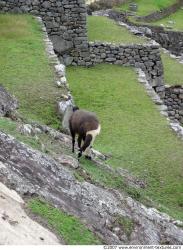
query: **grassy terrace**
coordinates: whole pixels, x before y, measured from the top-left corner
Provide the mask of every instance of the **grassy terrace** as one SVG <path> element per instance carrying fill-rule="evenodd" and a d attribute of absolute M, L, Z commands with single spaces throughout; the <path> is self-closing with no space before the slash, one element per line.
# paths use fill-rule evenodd
<path fill-rule="evenodd" d="M 1 68 L 0 83 L 4 86 L 12 93 L 16 96 L 19 101 L 20 106 L 19 110 L 23 117 L 29 120 L 30 119 L 55 127 L 59 127 L 59 121 L 55 114 L 55 101 L 63 90 L 58 90 L 55 85 L 54 80 L 54 75 L 52 66 L 50 66 L 46 55 L 45 54 L 45 47 L 43 43 L 43 36 L 40 27 L 35 19 L 31 16 L 11 15 L 0 15 L 0 70 Z"/>
<path fill-rule="evenodd" d="M 105 17 L 97 16 L 88 16 L 87 21 L 88 19 L 88 36 L 90 41 L 96 41 L 96 40 L 100 41 L 104 41 L 127 44 L 134 43 L 142 44 L 147 42 L 147 39 L 138 37 L 133 35 L 125 28 L 116 24 L 114 21 L 109 19 Z M 108 28 L 103 28 L 106 27 Z"/>
<path fill-rule="evenodd" d="M 161 54 L 162 62 L 163 60 L 164 70 L 164 79 L 166 84 L 170 85 L 174 85 L 181 84 L 183 85 L 183 64 L 181 64 L 175 59 L 170 57 L 169 55 L 162 52 Z"/>
<path fill-rule="evenodd" d="M 161 116 L 141 85 L 137 82 L 136 75 L 132 69 L 114 65 L 99 65 L 95 67 L 87 69 L 70 67 L 67 72 L 70 86 L 76 102 L 79 106 L 96 112 L 100 118 L 102 126 L 102 133 L 96 142 L 95 147 L 103 152 L 112 154 L 112 158 L 108 162 L 115 167 L 120 167 L 127 168 L 136 175 L 147 180 L 148 186 L 144 193 L 145 194 L 164 205 L 169 209 L 169 213 L 179 218 L 183 218 L 182 209 L 183 199 L 182 170 L 183 154 L 182 156 L 183 144 L 170 129 L 165 119 Z M 77 85 L 76 82 L 76 75 L 77 77 Z"/>
<path fill-rule="evenodd" d="M 144 16 L 153 13 L 153 12 L 161 10 L 163 8 L 165 8 L 175 3 L 177 1 L 175 0 L 142 0 L 134 0 L 132 1 L 138 4 L 138 8 L 137 15 L 142 16 Z M 124 11 L 129 10 L 129 5 L 131 1 L 130 0 L 120 6 L 118 6 L 118 10 L 122 10 Z"/>
<path fill-rule="evenodd" d="M 88 69 L 80 67 L 70 67 L 67 72 L 69 83 L 77 105 L 96 112 L 100 118 L 102 125 L 102 132 L 95 145 L 98 150 L 107 153 L 112 154 L 112 158 L 108 162 L 115 167 L 119 167 L 128 168 L 131 172 L 147 181 L 148 186 L 143 192 L 143 194 L 150 197 L 155 201 L 163 206 L 163 210 L 175 217 L 183 219 L 182 207 L 183 203 L 182 167 L 183 157 L 182 152 L 183 148 L 183 144 L 181 140 L 177 138 L 168 126 L 167 122 L 161 115 L 147 95 L 142 85 L 137 82 L 137 77 L 133 69 L 114 65 L 106 65 L 102 64 Z M 98 27 L 98 36 L 102 40 L 108 40 L 105 33 L 103 38 L 103 27 Z M 94 29 L 95 17 L 92 17 L 92 26 L 89 25 L 89 36 L 90 40 Z M 168 67 L 167 55 L 163 55 L 166 69 L 170 71 L 171 63 Z M 165 76 L 168 82 L 174 80 L 170 74 Z M 96 18 L 96 26 L 98 26 L 98 18 Z M 108 35 L 110 37 L 112 26 Z M 94 30 L 96 40 L 97 34 Z M 179 74 L 177 70 L 175 74 Z"/>
<path fill-rule="evenodd" d="M 147 23 L 149 25 L 154 25 L 158 26 L 162 24 L 164 25 L 165 29 L 169 30 L 165 27 L 171 27 L 171 30 L 177 31 L 181 31 L 182 33 L 183 29 L 183 21 L 182 23 L 183 17 L 183 10 L 181 9 L 179 9 L 179 10 L 172 14 L 167 17 L 161 19 L 157 21 Z M 134 18 L 136 17 L 129 17 L 129 18 L 133 23 L 137 23 L 140 24 L 138 23 L 146 24 L 143 22 L 138 21 Z M 169 23 L 169 21 L 173 21 L 173 23 Z"/>
<path fill-rule="evenodd" d="M 183 31 L 183 11 L 181 8 L 180 10 L 173 14 L 167 17 L 152 23 L 153 25 L 157 25 L 164 24 L 165 28 L 166 26 L 170 26 L 174 29 L 173 30 L 179 31 Z M 174 23 L 172 24 L 167 23 L 170 21 L 174 21 Z"/>

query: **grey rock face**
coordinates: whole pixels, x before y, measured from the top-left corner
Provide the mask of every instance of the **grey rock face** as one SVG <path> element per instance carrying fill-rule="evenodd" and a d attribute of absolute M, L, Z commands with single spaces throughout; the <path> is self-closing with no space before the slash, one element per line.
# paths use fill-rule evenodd
<path fill-rule="evenodd" d="M 64 166 L 66 166 L 70 167 L 74 169 L 77 169 L 79 167 L 79 163 L 78 160 L 70 156 L 66 155 L 62 155 L 59 157 L 57 157 L 57 161 Z"/>
<path fill-rule="evenodd" d="M 16 97 L 14 97 L 7 92 L 5 88 L 0 85 L 0 116 L 9 116 L 11 112 L 15 111 L 18 107 L 18 101 L 14 98 Z"/>
<path fill-rule="evenodd" d="M 183 244 L 183 231 L 174 224 L 175 222 L 169 216 L 159 213 L 156 209 L 147 208 L 130 198 L 123 195 L 116 191 L 102 188 L 91 184 L 87 182 L 80 183 L 75 180 L 70 171 L 66 170 L 63 165 L 58 163 L 50 157 L 32 149 L 17 141 L 13 138 L 1 132 L 0 133 L 0 160 L 3 164 L 3 167 L 0 167 L 0 178 L 5 184 L 14 188 L 17 192 L 23 196 L 30 194 L 36 194 L 43 197 L 54 205 L 65 210 L 67 212 L 76 215 L 85 221 L 90 228 L 96 232 L 99 237 L 101 237 L 106 244 L 158 244 L 165 242 L 168 244 Z M 129 233 L 119 222 L 119 218 L 124 218 L 131 222 L 132 226 Z"/>
<path fill-rule="evenodd" d="M 58 110 L 60 111 L 58 111 L 61 115 L 61 111 L 62 113 L 63 111 L 62 127 L 67 134 L 70 134 L 69 125 L 69 120 L 73 112 L 73 105 L 71 101 L 72 100 L 69 100 L 65 102 L 63 101 L 59 103 L 58 104 Z M 62 108 L 62 111 L 61 110 Z"/>

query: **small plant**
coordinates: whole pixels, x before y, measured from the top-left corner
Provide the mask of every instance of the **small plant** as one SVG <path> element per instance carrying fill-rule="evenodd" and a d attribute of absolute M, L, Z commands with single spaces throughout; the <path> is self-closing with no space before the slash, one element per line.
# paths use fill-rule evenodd
<path fill-rule="evenodd" d="M 129 239 L 134 228 L 134 224 L 133 220 L 127 217 L 122 216 L 118 216 L 115 221 L 115 224 L 119 226 L 121 229 L 122 227 L 122 229 L 128 238 Z"/>

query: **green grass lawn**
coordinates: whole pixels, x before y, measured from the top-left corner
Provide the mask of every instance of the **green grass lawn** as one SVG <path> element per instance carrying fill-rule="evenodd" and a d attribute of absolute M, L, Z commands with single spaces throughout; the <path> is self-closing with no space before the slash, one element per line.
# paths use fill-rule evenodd
<path fill-rule="evenodd" d="M 141 16 L 145 16 L 152 13 L 156 11 L 158 11 L 171 5 L 175 3 L 177 1 L 175 0 L 134 0 L 132 1 L 130 0 L 123 4 L 122 5 L 117 7 L 118 10 L 125 10 L 125 11 L 129 10 L 129 4 L 130 2 L 134 2 L 138 4 L 138 8 L 137 15 Z"/>
<path fill-rule="evenodd" d="M 88 24 L 88 36 L 90 41 L 104 41 L 116 43 L 120 43 L 129 44 L 133 43 L 140 44 L 147 43 L 147 39 L 133 35 L 132 33 L 125 28 L 116 24 L 115 21 L 111 20 L 106 17 L 96 16 L 88 16 L 87 20 Z"/>
<path fill-rule="evenodd" d="M 170 57 L 169 55 L 162 52 L 161 54 L 162 62 L 163 60 L 164 70 L 164 76 L 165 84 L 171 85 L 175 85 L 179 84 L 183 85 L 183 64 L 181 64 L 175 59 Z"/>
<path fill-rule="evenodd" d="M 39 24 L 33 17 L 26 15 L 0 15 L 0 67 L 1 71 L 0 78 L 0 83 L 16 96 L 20 104 L 20 108 L 19 110 L 23 117 L 29 120 L 34 120 L 58 128 L 60 124 L 59 120 L 56 116 L 55 107 L 56 100 L 60 95 L 61 91 L 55 86 L 54 77 L 53 66 L 50 66 L 45 50 L 45 46 L 43 42 L 43 35 Z"/>
<path fill-rule="evenodd" d="M 92 68 L 72 67 L 68 68 L 67 74 L 70 86 L 77 105 L 83 108 L 96 112 L 101 121 L 102 131 L 98 139 L 96 140 L 95 147 L 99 150 L 106 153 L 112 154 L 112 158 L 108 162 L 115 167 L 128 168 L 134 174 L 147 180 L 148 186 L 146 190 L 144 190 L 144 194 L 168 208 L 168 212 L 175 217 L 183 219 L 182 207 L 183 203 L 183 185 L 182 181 L 183 165 L 183 143 L 170 129 L 165 118 L 161 116 L 155 106 L 147 95 L 142 85 L 137 82 L 137 77 L 135 73 L 132 69 L 114 65 L 99 65 Z"/>

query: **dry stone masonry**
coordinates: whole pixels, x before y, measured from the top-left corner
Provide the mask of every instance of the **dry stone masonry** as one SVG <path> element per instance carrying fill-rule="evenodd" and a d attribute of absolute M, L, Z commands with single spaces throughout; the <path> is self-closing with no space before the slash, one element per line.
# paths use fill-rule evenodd
<path fill-rule="evenodd" d="M 173 31 L 168 31 L 163 28 L 155 27 L 156 28 L 151 27 L 151 30 L 152 32 L 150 37 L 160 44 L 161 44 L 162 47 L 168 50 L 172 53 L 176 55 L 180 55 L 183 54 L 183 32 Z"/>
<path fill-rule="evenodd" d="M 94 43 L 89 43 L 90 51 L 90 55 L 92 64 L 102 63 L 106 63 L 117 64 L 127 66 L 133 66 L 137 68 L 141 68 L 146 74 L 153 87 L 156 88 L 157 92 L 164 92 L 164 88 L 162 80 L 163 72 L 163 68 L 160 56 L 159 47 L 156 45 L 118 45 L 107 43 L 96 42 Z"/>
<path fill-rule="evenodd" d="M 183 124 L 183 86 L 179 85 L 175 85 L 177 86 L 166 87 L 165 90 L 165 101 L 164 101 L 168 108 L 168 113 L 169 117 L 173 120 L 176 120 Z"/>

